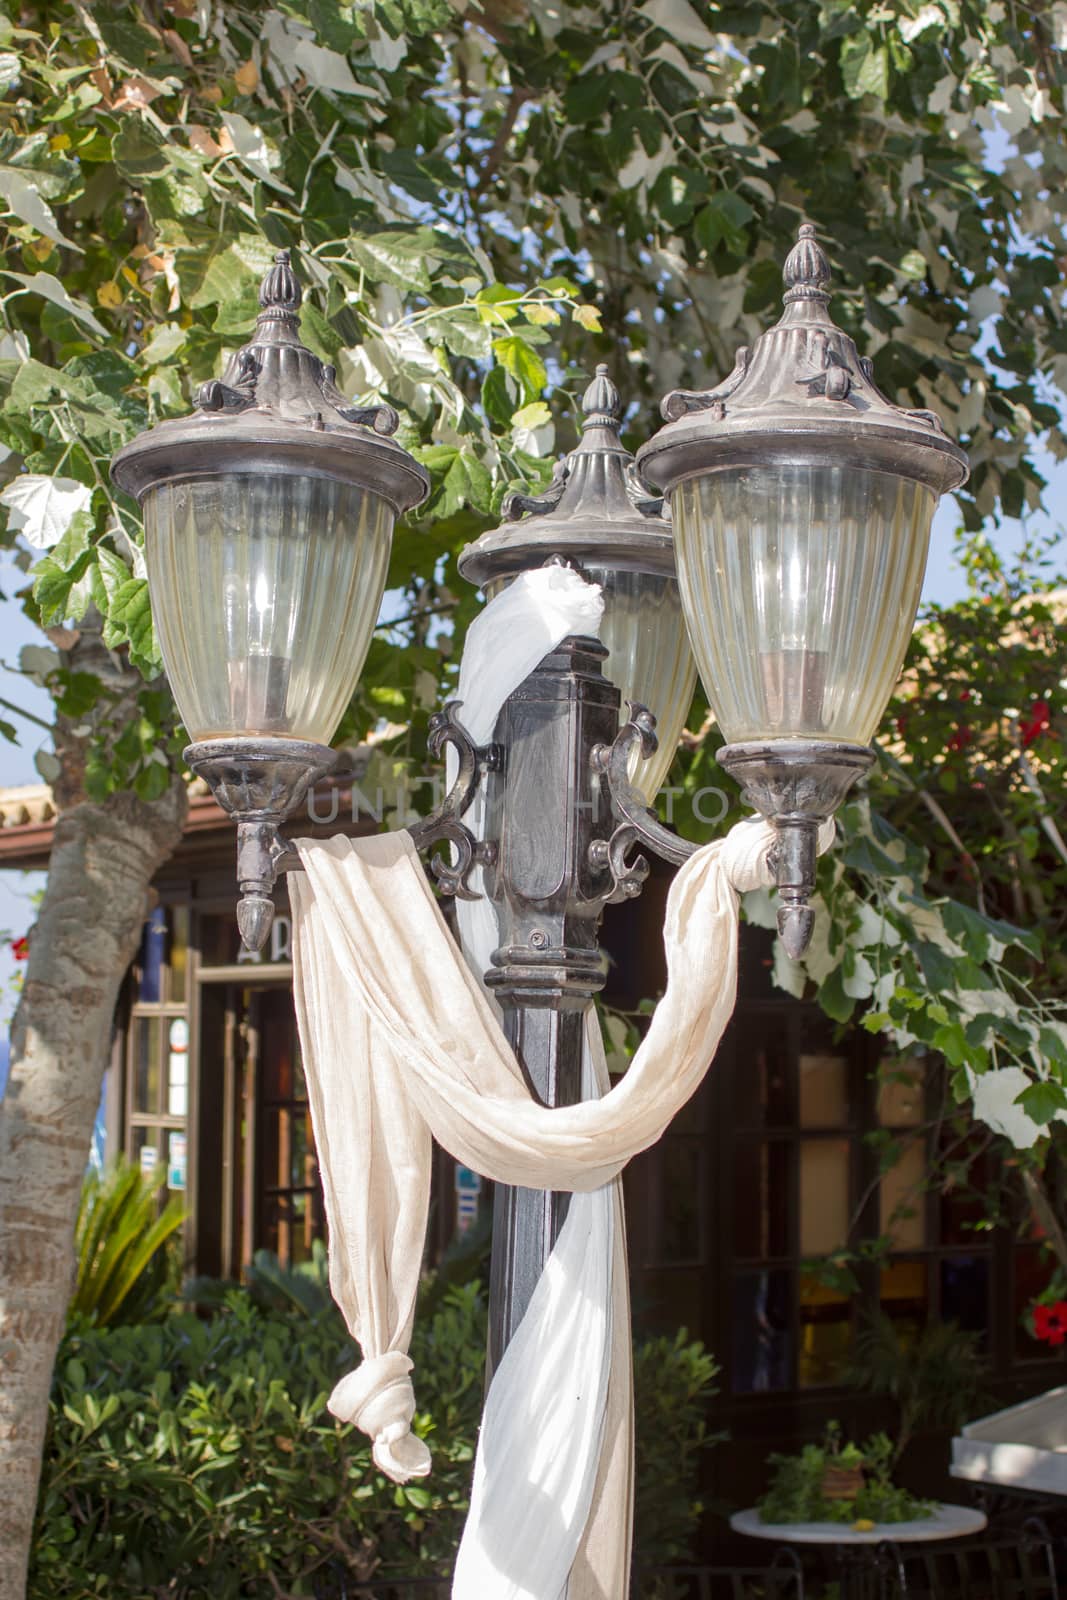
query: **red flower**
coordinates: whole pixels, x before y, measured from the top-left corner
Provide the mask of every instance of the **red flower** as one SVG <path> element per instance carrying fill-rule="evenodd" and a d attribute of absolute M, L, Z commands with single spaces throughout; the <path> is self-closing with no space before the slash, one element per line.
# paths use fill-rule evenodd
<path fill-rule="evenodd" d="M 1028 719 L 1020 723 L 1020 737 L 1023 748 L 1027 748 L 1043 732 L 1049 728 L 1051 719 L 1049 702 L 1042 700 L 1036 700 L 1031 706 Z"/>
<path fill-rule="evenodd" d="M 28 937 L 24 935 L 12 942 L 10 947 L 13 956 L 16 961 L 24 961 L 28 959 L 29 949 L 29 942 Z"/>
<path fill-rule="evenodd" d="M 1060 1300 L 1050 1305 L 1037 1305 L 1034 1310 L 1034 1329 L 1036 1337 L 1052 1346 L 1063 1345 L 1067 1336 L 1067 1301 Z"/>
<path fill-rule="evenodd" d="M 949 739 L 946 746 L 946 751 L 960 751 L 967 747 L 972 741 L 974 736 L 971 727 L 964 723 L 959 725 L 956 731 Z"/>

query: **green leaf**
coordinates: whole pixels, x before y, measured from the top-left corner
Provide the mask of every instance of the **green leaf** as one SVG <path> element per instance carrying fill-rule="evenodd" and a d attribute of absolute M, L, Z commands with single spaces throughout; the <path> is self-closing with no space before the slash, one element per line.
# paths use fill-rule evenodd
<path fill-rule="evenodd" d="M 105 546 L 97 545 L 94 551 L 94 563 L 90 570 L 93 603 L 106 619 L 109 615 L 113 599 L 119 588 L 131 577 L 127 563 Z"/>
<path fill-rule="evenodd" d="M 467 504 L 473 509 L 488 513 L 491 507 L 492 481 L 487 469 L 471 451 L 464 450 L 456 452 L 445 476 L 440 494 L 433 502 L 433 509 L 441 520 L 448 517 Z"/>
<path fill-rule="evenodd" d="M 28 293 L 39 295 L 83 323 L 102 338 L 108 338 L 107 331 L 85 303 L 72 297 L 58 278 L 48 272 L 40 272 L 30 275 L 4 268 L 4 274 L 22 284 Z"/>
<path fill-rule="evenodd" d="M 12 167 L 0 165 L 0 191 L 6 210 L 52 241 L 81 253 L 83 248 L 61 232 L 54 214 L 42 196 L 40 183 L 34 180 L 34 175 Z"/>
<path fill-rule="evenodd" d="M 972 1048 L 969 1044 L 962 1026 L 958 1023 L 939 1026 L 934 1033 L 931 1042 L 934 1048 L 943 1054 L 951 1067 L 959 1067 L 968 1061 L 972 1054 Z"/>
<path fill-rule="evenodd" d="M 839 966 L 831 972 L 819 987 L 816 998 L 819 1005 L 827 1015 L 836 1021 L 845 1022 L 851 1017 L 857 1002 L 845 993 L 843 985 L 843 969 Z"/>
<path fill-rule="evenodd" d="M 548 382 L 547 368 L 539 355 L 520 335 L 510 335 L 493 342 L 493 353 L 500 366 L 518 382 L 527 401 L 533 401 L 539 398 Z"/>
<path fill-rule="evenodd" d="M 483 381 L 481 392 L 482 404 L 490 420 L 505 427 L 509 427 L 515 407 L 513 390 L 518 388 L 509 377 L 504 367 L 493 365 Z"/>
<path fill-rule="evenodd" d="M 868 95 L 873 95 L 884 101 L 889 93 L 889 58 L 887 48 L 876 44 L 871 35 L 864 31 L 844 38 L 841 48 L 841 69 L 846 94 L 852 99 L 860 99 Z"/>
<path fill-rule="evenodd" d="M 150 761 L 134 776 L 133 783 L 134 791 L 142 801 L 149 803 L 160 798 L 167 790 L 171 781 L 171 774 L 168 766 L 163 762 Z"/>
<path fill-rule="evenodd" d="M 1042 1056 L 1048 1061 L 1062 1068 L 1067 1066 L 1067 1045 L 1062 1037 L 1053 1029 L 1042 1026 L 1039 1030 L 1039 1046 Z"/>
<path fill-rule="evenodd" d="M 137 116 L 126 115 L 122 118 L 119 129 L 112 141 L 112 158 L 119 173 L 130 183 L 140 186 L 148 176 L 167 174 L 171 165 L 171 153 L 161 134 L 146 120 Z"/>
<path fill-rule="evenodd" d="M 351 257 L 373 282 L 392 285 L 402 290 L 428 293 L 431 288 L 428 254 L 432 254 L 433 234 L 428 228 L 414 231 L 401 228 L 362 233 L 351 237 L 348 246 Z"/>
<path fill-rule="evenodd" d="M 1022 1107 L 1035 1123 L 1043 1127 L 1048 1125 L 1058 1113 L 1067 1111 L 1067 1094 L 1059 1083 L 1052 1080 L 1041 1080 L 1031 1083 L 1017 1098 L 1016 1103 Z"/>
<path fill-rule="evenodd" d="M 34 570 L 33 597 L 39 610 L 42 626 L 47 627 L 72 619 L 75 603 L 71 598 L 76 586 L 89 570 L 91 557 L 87 550 L 72 566 L 59 565 L 50 555 L 38 563 Z M 84 616 L 84 605 L 80 613 Z"/>
<path fill-rule="evenodd" d="M 141 351 L 141 360 L 147 366 L 157 365 L 171 360 L 185 346 L 188 336 L 187 331 L 174 322 L 168 322 L 154 326 Z"/>
<path fill-rule="evenodd" d="M 187 302 L 194 309 L 218 305 L 214 326 L 221 333 L 243 333 L 251 326 L 258 311 L 258 288 L 261 277 L 271 259 L 269 249 L 264 240 L 245 241 L 243 249 L 237 242 L 228 245 L 211 256 L 198 286 Z"/>
<path fill-rule="evenodd" d="M 670 166 L 662 171 L 653 184 L 650 198 L 672 228 L 685 227 L 693 217 L 695 208 L 707 194 L 709 186 L 706 176 L 698 169 L 690 170 L 677 166 Z"/>
<path fill-rule="evenodd" d="M 112 594 L 108 620 L 112 637 L 117 627 L 130 644 L 131 659 L 139 666 L 151 672 L 157 671 L 162 664 L 155 638 L 147 580 L 140 578 L 127 578 Z"/>
<path fill-rule="evenodd" d="M 518 317 L 519 309 L 517 302 L 520 297 L 516 290 L 500 283 L 494 283 L 479 291 L 475 299 L 482 320 L 489 326 L 499 326 L 501 322 L 510 323 Z"/>
<path fill-rule="evenodd" d="M 527 405 L 515 412 L 511 419 L 512 427 L 533 431 L 544 426 L 552 421 L 552 412 L 548 405 L 541 401 L 537 401 Z"/>
<path fill-rule="evenodd" d="M 741 248 L 745 246 L 744 226 L 757 215 L 752 207 L 734 192 L 724 190 L 715 194 L 696 215 L 693 226 L 696 238 L 704 249 L 711 252 L 724 240 Z M 776 267 L 776 288 L 780 288 L 780 272 Z"/>

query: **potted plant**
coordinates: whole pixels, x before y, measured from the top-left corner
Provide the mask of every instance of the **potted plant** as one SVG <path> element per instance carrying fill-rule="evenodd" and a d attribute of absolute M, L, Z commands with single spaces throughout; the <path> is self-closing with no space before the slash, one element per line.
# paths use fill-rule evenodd
<path fill-rule="evenodd" d="M 758 1506 L 761 1520 L 769 1525 L 828 1522 L 865 1526 L 923 1519 L 934 1515 L 935 1508 L 892 1482 L 893 1443 L 886 1434 L 876 1434 L 861 1445 L 843 1439 L 839 1423 L 829 1423 L 821 1443 L 806 1444 L 798 1455 L 771 1455 L 770 1462 L 773 1472 L 770 1487 Z"/>

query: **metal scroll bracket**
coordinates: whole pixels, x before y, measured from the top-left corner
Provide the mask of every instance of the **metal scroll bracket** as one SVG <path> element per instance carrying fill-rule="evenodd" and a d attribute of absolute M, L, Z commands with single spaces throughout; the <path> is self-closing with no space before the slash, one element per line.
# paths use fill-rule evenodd
<path fill-rule="evenodd" d="M 591 755 L 593 769 L 606 786 L 617 825 L 609 837 L 594 840 L 589 847 L 590 866 L 609 872 L 612 886 L 605 903 L 617 903 L 638 895 L 650 869 L 643 855 L 627 859 L 635 846 L 644 846 L 672 864 L 682 864 L 699 846 L 683 839 L 659 821 L 629 777 L 631 754 L 637 748 L 646 760 L 657 750 L 656 717 L 640 703 L 628 701 L 630 718 L 611 745 L 595 745 Z"/>
<path fill-rule="evenodd" d="M 408 828 L 417 850 L 436 852 L 436 846 L 448 843 L 452 848 L 448 856 L 442 853 L 431 853 L 429 864 L 442 893 L 473 901 L 481 897 L 468 883 L 469 874 L 475 866 L 492 866 L 496 859 L 496 844 L 490 841 L 479 841 L 461 819 L 473 801 L 483 772 L 500 769 L 501 753 L 498 746 L 477 747 L 458 719 L 459 701 L 452 701 L 430 718 L 427 748 L 435 759 L 439 759 L 445 747 L 451 745 L 458 755 L 459 765 L 456 777 L 440 806 Z"/>
<path fill-rule="evenodd" d="M 470 900 L 481 898 L 478 892 L 469 888 L 468 879 L 473 867 L 492 865 L 496 858 L 496 843 L 479 841 L 460 819 L 474 799 L 482 773 L 499 768 L 501 757 L 498 746 L 477 747 L 457 718 L 460 701 L 451 701 L 429 719 L 428 750 L 438 760 L 447 744 L 453 746 L 459 758 L 458 773 L 439 807 L 407 828 L 418 851 L 435 851 L 440 844 L 453 847 L 449 854 L 432 853 L 429 864 L 442 893 Z M 299 855 L 289 840 L 275 838 L 272 863 L 275 872 L 300 870 Z"/>
<path fill-rule="evenodd" d="M 778 740 L 725 746 L 719 753 L 719 763 L 740 783 L 744 800 L 774 824 L 778 838 L 768 858 L 779 893 L 778 930 L 788 956 L 799 960 L 810 941 L 816 913 L 808 903 L 815 890 L 819 830 L 841 804 L 852 784 L 871 767 L 874 752 L 863 746 L 829 741 Z M 661 824 L 629 779 L 629 764 L 635 746 L 646 760 L 656 749 L 655 718 L 645 707 L 629 701 L 631 717 L 611 746 L 597 745 L 592 752 L 593 768 L 607 788 L 616 827 L 609 837 L 596 840 L 589 847 L 589 864 L 610 874 L 611 887 L 604 900 L 610 904 L 638 894 L 649 870 L 644 856 L 628 857 L 634 845 L 643 845 L 665 860 L 680 865 L 698 849 Z"/>

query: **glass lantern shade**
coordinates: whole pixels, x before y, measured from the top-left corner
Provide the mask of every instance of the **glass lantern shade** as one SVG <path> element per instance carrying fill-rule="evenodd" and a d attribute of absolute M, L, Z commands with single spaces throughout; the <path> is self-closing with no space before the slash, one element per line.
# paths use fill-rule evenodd
<path fill-rule="evenodd" d="M 683 617 L 678 582 L 671 576 L 607 567 L 601 569 L 587 562 L 584 567 L 589 578 L 602 586 L 604 609 L 599 636 L 610 653 L 603 670 L 622 694 L 622 719 L 626 721 L 628 700 L 645 705 L 657 719 L 658 748 L 651 758 L 643 760 L 636 748 L 631 755 L 630 778 L 650 806 L 668 774 L 691 703 L 697 672 Z"/>
<path fill-rule="evenodd" d="M 236 474 L 159 483 L 144 496 L 147 571 L 164 664 L 183 721 L 193 741 L 252 736 L 306 740 L 327 746 L 354 691 L 367 654 L 385 584 L 395 512 L 381 496 L 344 481 L 309 474 Z"/>
<path fill-rule="evenodd" d="M 673 493 L 674 534 L 681 592 L 693 647 L 706 692 L 728 742 L 798 738 L 867 744 L 876 730 L 900 672 L 920 597 L 936 494 L 921 483 L 882 471 L 824 462 L 781 462 L 710 472 L 683 481 Z"/>

